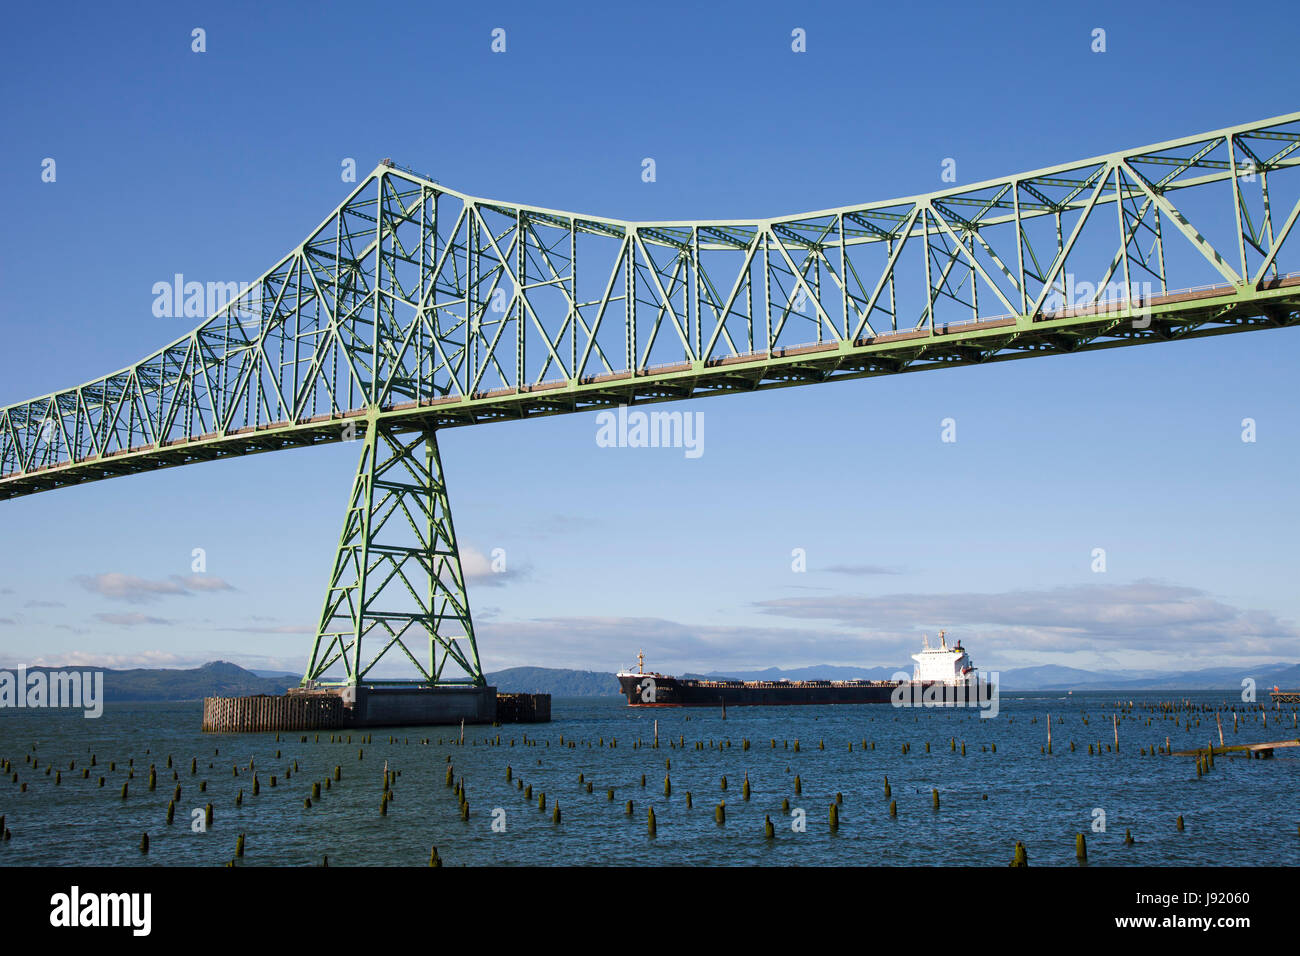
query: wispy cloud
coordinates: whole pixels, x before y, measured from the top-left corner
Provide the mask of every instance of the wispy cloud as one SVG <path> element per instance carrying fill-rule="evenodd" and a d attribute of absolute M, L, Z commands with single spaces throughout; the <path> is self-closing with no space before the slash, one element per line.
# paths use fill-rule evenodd
<path fill-rule="evenodd" d="M 731 625 L 692 625 L 661 618 L 601 617 L 555 617 L 530 620 L 489 620 L 477 628 L 478 643 L 488 669 L 525 664 L 595 670 L 614 670 L 633 662 L 638 650 L 644 650 L 655 669 L 710 670 L 721 667 L 752 668 L 829 663 L 900 666 L 919 642 L 910 635 L 853 634 L 795 627 Z"/>
<path fill-rule="evenodd" d="M 828 566 L 820 570 L 832 573 L 855 576 L 896 575 L 905 574 L 903 570 L 891 567 L 871 564 L 851 565 L 838 564 Z"/>
<path fill-rule="evenodd" d="M 151 580 L 116 572 L 110 572 L 89 576 L 81 576 L 75 579 L 86 590 L 114 600 L 120 600 L 130 603 L 148 603 L 167 596 L 234 590 L 233 586 L 221 578 L 207 575 L 174 576 L 159 580 Z"/>
<path fill-rule="evenodd" d="M 531 573 L 531 567 L 509 561 L 507 555 L 498 559 L 490 556 L 471 546 L 461 546 L 460 553 L 462 571 L 467 582 L 488 587 L 503 587 L 507 584 L 528 577 Z M 497 570 L 503 560 L 505 564 L 504 570 Z"/>
<path fill-rule="evenodd" d="M 246 669 L 301 674 L 304 668 L 305 656 L 277 656 L 237 654 L 219 650 L 200 651 L 184 654 L 155 649 L 148 649 L 135 652 L 115 654 L 81 650 L 73 650 L 28 658 L 17 658 L 10 655 L 0 655 L 0 667 L 32 666 L 51 667 L 102 667 L 112 669 L 147 668 L 192 669 L 216 661 L 228 661 Z"/>
<path fill-rule="evenodd" d="M 902 593 L 872 597 L 848 595 L 776 598 L 755 603 L 764 614 L 827 623 L 835 627 L 875 631 L 924 628 L 979 629 L 986 632 L 980 642 L 1010 649 L 1066 651 L 1083 646 L 1093 649 L 1106 645 L 1131 650 L 1170 651 L 1195 645 L 1200 651 L 1241 655 L 1295 655 L 1300 649 L 1300 629 L 1267 611 L 1238 608 L 1215 599 L 1202 589 L 1146 580 L 1126 584 L 1074 586 L 1036 591 L 936 594 Z"/>
<path fill-rule="evenodd" d="M 315 628 L 304 624 L 285 624 L 281 625 L 261 624 L 256 625 L 228 626 L 219 629 L 225 631 L 245 633 L 280 634 L 299 634 L 314 633 Z"/>
<path fill-rule="evenodd" d="M 205 574 L 201 575 L 196 574 L 180 579 L 183 584 L 188 591 L 197 593 L 236 590 L 228 582 L 221 578 Z"/>
<path fill-rule="evenodd" d="M 162 618 L 136 613 L 98 613 L 93 616 L 97 621 L 122 627 L 133 627 L 145 625 L 153 626 L 172 625 L 172 621 Z"/>
<path fill-rule="evenodd" d="M 1146 580 L 1130 583 L 984 593 L 923 594 L 901 593 L 876 597 L 807 594 L 762 600 L 753 605 L 763 614 L 788 619 L 788 624 L 695 625 L 662 618 L 602 617 L 556 617 L 528 620 L 482 619 L 477 633 L 487 669 L 524 664 L 597 670 L 624 668 L 643 649 L 652 666 L 661 671 L 750 669 L 824 664 L 895 667 L 911 673 L 910 655 L 919 650 L 922 633 L 948 629 L 949 639 L 962 638 L 984 669 L 1055 663 L 1081 667 L 1134 666 L 1179 671 L 1204 666 L 1300 659 L 1300 628 L 1268 611 L 1234 607 L 1197 588 Z"/>
<path fill-rule="evenodd" d="M 77 650 L 73 650 L 52 655 L 43 655 L 28 659 L 6 658 L 3 666 L 10 667 L 22 665 L 38 667 L 99 667 L 112 669 L 196 667 L 206 661 L 159 650 L 149 650 L 127 654 L 108 654 Z"/>

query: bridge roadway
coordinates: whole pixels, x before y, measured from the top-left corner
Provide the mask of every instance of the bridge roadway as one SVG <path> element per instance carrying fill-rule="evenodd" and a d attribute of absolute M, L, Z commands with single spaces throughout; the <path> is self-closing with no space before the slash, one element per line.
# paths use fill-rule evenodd
<path fill-rule="evenodd" d="M 564 380 L 384 405 L 375 419 L 409 421 L 412 426 L 441 428 L 744 391 L 750 391 L 1051 354 L 1060 354 L 1300 324 L 1300 272 L 1262 281 L 1260 289 L 1243 301 L 1239 287 L 1225 284 L 1172 292 L 1133 303 L 1121 301 L 1047 313 L 1032 319 L 1006 315 L 909 330 L 887 331 L 845 343 L 825 341 L 710 359 L 593 375 L 574 381 Z M 371 410 L 363 406 L 337 413 L 258 425 L 114 451 L 0 476 L 0 500 L 123 474 L 340 440 L 346 422 L 366 419 Z"/>
<path fill-rule="evenodd" d="M 1295 325 L 1300 319 L 1299 229 L 1300 112 L 929 194 L 768 219 L 636 223 L 473 197 L 384 161 L 291 252 L 192 332 L 134 364 L 80 386 L 0 408 L 0 499 L 167 467 L 359 437 L 380 423 L 423 430 L 1124 346 Z M 1080 307 L 1053 309 L 1057 296 Z"/>

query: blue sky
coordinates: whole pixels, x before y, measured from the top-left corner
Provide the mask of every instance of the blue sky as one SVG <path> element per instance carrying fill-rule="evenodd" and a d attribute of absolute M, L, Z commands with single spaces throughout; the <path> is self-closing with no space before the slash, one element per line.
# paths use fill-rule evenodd
<path fill-rule="evenodd" d="M 959 182 L 972 182 L 1289 112 L 1300 102 L 1292 60 L 1300 20 L 1287 3 L 1263 3 L 1234 18 L 1207 4 L 930 4 L 868 9 L 858 4 L 446 5 L 173 4 L 26 6 L 7 13 L 0 149 L 0 342 L 0 405 L 19 401 L 123 367 L 198 323 L 152 315 L 153 285 L 178 273 L 200 281 L 250 281 L 294 246 L 347 194 L 339 163 L 353 157 L 362 175 L 384 156 L 471 193 L 635 220 L 771 216 L 940 189 L 940 161 L 956 158 Z M 901 666 L 924 630 L 960 634 L 986 669 L 1052 662 L 1084 667 L 1175 668 L 1300 659 L 1293 553 L 1300 507 L 1287 489 L 1300 458 L 1293 397 L 1295 329 L 697 401 L 681 409 L 705 414 L 705 451 L 598 448 L 594 414 L 448 431 L 441 438 L 486 666 L 623 667 L 641 647 L 658 670 L 844 664 Z M 344 444 L 159 472 L 0 502 L 0 663 L 194 664 L 221 657 L 256 667 L 301 668 L 333 555 L 357 446 Z M 476 573 L 494 547 L 506 549 L 508 574 Z M 207 576 L 190 580 L 193 548 L 206 550 Z M 957 418 L 959 441 L 940 442 L 942 418 Z M 1240 441 L 1241 418 L 1257 419 L 1258 442 Z M 507 53 L 489 51 L 494 27 L 507 30 Z M 793 28 L 807 30 L 807 53 L 790 52 Z M 1090 571 L 1094 547 L 1107 549 L 1107 573 Z M 806 549 L 808 571 L 791 572 L 791 549 Z M 1107 30 L 1107 53 L 1089 51 L 1095 27 Z M 57 160 L 57 182 L 41 182 L 43 158 Z M 641 181 L 644 156 L 656 158 L 657 182 Z M 207 52 L 190 51 L 193 28 L 206 30 Z"/>

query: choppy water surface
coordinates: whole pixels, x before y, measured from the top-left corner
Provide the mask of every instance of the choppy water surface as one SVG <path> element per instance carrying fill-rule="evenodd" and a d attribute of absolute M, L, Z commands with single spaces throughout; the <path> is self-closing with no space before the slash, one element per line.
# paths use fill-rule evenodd
<path fill-rule="evenodd" d="M 1295 865 L 1300 863 L 1300 749 L 1278 751 L 1275 760 L 1218 759 L 1212 772 L 1198 780 L 1194 758 L 1139 755 L 1168 738 L 1176 751 L 1218 741 L 1214 713 L 1151 711 L 1160 702 L 1223 706 L 1224 693 L 1123 697 L 1119 753 L 1108 753 L 1117 694 L 1002 696 L 1000 716 L 983 720 L 972 710 L 895 709 L 887 705 L 731 708 L 725 720 L 713 709 L 631 710 L 619 699 L 556 699 L 552 724 L 466 728 L 464 746 L 452 727 L 406 728 L 338 736 L 309 734 L 202 735 L 200 704 L 110 704 L 98 721 L 63 711 L 0 711 L 0 753 L 18 774 L 0 777 L 0 808 L 13 839 L 0 844 L 0 865 L 221 865 L 233 858 L 237 834 L 246 833 L 246 865 L 365 865 L 424 865 L 435 845 L 445 865 L 590 864 L 619 865 L 921 865 L 1006 864 L 1016 840 L 1024 841 L 1032 864 L 1074 865 L 1074 834 L 1085 831 L 1091 865 Z M 1297 738 L 1294 713 L 1243 713 L 1237 734 L 1225 713 L 1228 744 Z M 449 757 L 472 808 L 466 822 L 445 779 Z M 399 774 L 387 815 L 380 814 L 384 762 Z M 214 825 L 206 832 L 191 832 L 191 810 L 214 806 Z M 331 776 L 337 764 L 343 777 L 305 809 L 313 785 Z M 166 807 L 176 785 L 182 789 L 173 824 L 165 824 Z M 807 832 L 792 832 L 793 810 L 806 811 Z M 837 831 L 827 821 L 838 792 L 843 797 Z M 899 813 L 891 819 L 884 790 L 886 775 Z M 1042 754 L 1051 713 L 1054 754 Z M 647 808 L 654 806 L 658 834 L 647 833 Z M 147 791 L 149 764 L 158 767 L 157 790 Z M 715 806 L 726 800 L 726 824 L 715 823 Z M 496 809 L 504 811 L 504 833 L 491 828 Z M 1105 813 L 1105 832 L 1091 829 L 1098 808 Z M 776 825 L 776 839 L 764 839 L 765 815 Z M 138 851 L 143 832 L 151 837 L 148 857 Z M 940 810 L 932 808 L 932 787 L 940 790 Z M 252 796 L 252 760 L 261 792 Z M 563 819 L 551 822 L 557 799 Z M 747 773 L 752 795 L 741 797 Z M 660 747 L 651 746 L 657 719 Z M 1137 842 L 1123 845 L 1126 828 Z"/>

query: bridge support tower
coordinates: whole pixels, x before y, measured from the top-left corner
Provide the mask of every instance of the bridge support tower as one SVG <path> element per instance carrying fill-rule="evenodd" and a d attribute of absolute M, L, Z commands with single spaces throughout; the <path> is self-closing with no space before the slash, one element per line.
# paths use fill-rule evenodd
<path fill-rule="evenodd" d="M 302 681 L 304 688 L 325 686 L 368 687 L 372 695 L 383 684 L 400 684 L 405 694 L 415 687 L 485 688 L 435 430 L 388 425 L 371 419 L 365 428 L 360 458 L 308 666 Z M 416 679 L 400 682 L 371 679 L 368 675 L 384 657 L 403 656 L 419 673 Z M 341 679 L 326 676 L 342 667 Z"/>

